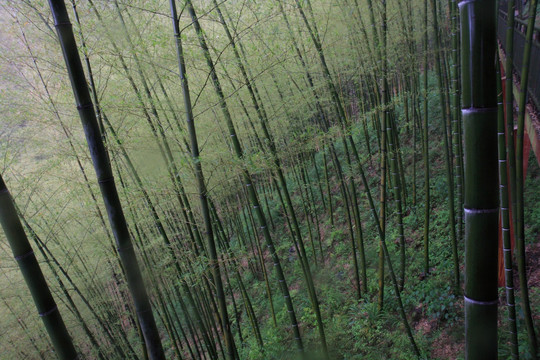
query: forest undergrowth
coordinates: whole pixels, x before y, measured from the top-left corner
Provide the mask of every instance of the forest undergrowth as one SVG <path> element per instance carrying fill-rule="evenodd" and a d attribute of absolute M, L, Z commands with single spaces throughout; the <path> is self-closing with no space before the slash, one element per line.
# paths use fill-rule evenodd
<path fill-rule="evenodd" d="M 319 218 L 319 224 L 317 241 L 321 241 L 322 251 L 307 252 L 319 260 L 313 268 L 314 281 L 319 285 L 321 303 L 332 359 L 416 359 L 401 323 L 393 290 L 387 287 L 385 297 L 388 306 L 381 312 L 377 308 L 377 284 L 376 263 L 378 246 L 376 229 L 369 212 L 369 206 L 365 198 L 362 202 L 362 223 L 368 271 L 368 293 L 359 301 L 354 299 L 355 289 L 351 287 L 354 271 L 351 263 L 343 203 L 337 187 L 333 187 L 335 215 L 339 220 L 332 225 L 319 198 L 312 204 L 314 215 Z M 453 266 L 449 242 L 446 186 L 440 129 L 434 126 L 430 128 L 430 150 L 432 166 L 431 255 L 431 267 L 429 275 L 423 272 L 423 258 L 417 255 L 422 252 L 422 216 L 424 209 L 421 202 L 409 208 L 403 220 L 406 228 L 407 260 L 407 286 L 401 294 L 410 321 L 426 359 L 440 360 L 463 359 L 464 341 L 463 298 L 452 289 Z M 540 216 L 536 205 L 540 203 L 540 169 L 535 155 L 531 151 L 525 188 L 528 267 L 531 298 L 535 319 L 540 319 Z M 299 304 L 299 313 L 310 348 L 317 348 L 316 322 L 307 298 L 302 296 L 301 274 L 294 265 L 296 254 L 291 244 L 286 242 L 279 247 L 288 257 L 287 269 L 293 274 L 291 281 L 292 295 Z M 281 351 L 278 345 L 286 343 L 289 335 L 273 327 L 267 313 L 261 322 L 268 324 L 261 329 L 276 351 L 259 352 L 255 342 L 247 343 L 243 353 L 248 359 L 290 359 L 290 353 Z M 500 359 L 512 358 L 508 346 L 509 339 L 504 327 L 506 320 L 504 291 L 501 287 L 499 301 Z M 394 230 L 388 234 L 389 247 L 395 265 L 399 262 L 399 247 L 396 218 L 394 214 L 389 217 L 389 228 Z M 284 222 L 278 200 L 270 198 L 268 203 L 270 215 L 277 222 Z M 265 296 L 253 298 L 259 308 L 267 308 Z M 417 178 L 418 199 L 423 199 L 423 180 Z M 254 281 L 250 284 L 257 293 L 263 294 L 263 284 Z M 440 109 L 434 104 L 430 110 L 435 124 Z M 409 157 L 407 180 L 412 181 L 412 159 Z M 287 239 L 286 229 L 276 229 L 278 238 Z M 300 199 L 298 186 L 290 179 L 296 199 Z M 526 344 L 526 333 L 522 325 L 520 335 L 521 342 Z M 316 155 L 317 168 L 323 168 L 322 156 Z M 310 177 L 315 180 L 315 166 L 307 169 Z M 518 320 L 523 322 L 523 314 L 519 312 L 519 296 L 517 296 Z M 409 140 L 402 145 L 404 149 L 413 148 Z M 523 344 L 524 359 L 528 359 L 527 346 Z M 284 308 L 280 301 L 275 301 L 275 308 Z M 375 186 L 379 179 L 371 177 L 371 185 Z M 318 360 L 319 355 L 315 352 L 308 356 Z M 514 283 L 519 284 L 516 266 Z M 286 313 L 282 311 L 279 320 L 284 321 Z M 459 252 L 463 255 L 463 244 L 459 244 Z M 333 177 L 331 183 L 336 184 L 338 180 Z M 366 162 L 367 172 L 372 167 Z M 412 195 L 406 200 L 412 204 Z M 407 138 L 405 134 L 400 134 L 400 138 Z M 435 79 L 431 77 L 429 82 L 434 83 Z M 361 131 L 352 128 L 352 133 Z M 342 150 L 337 142 L 335 147 Z"/>

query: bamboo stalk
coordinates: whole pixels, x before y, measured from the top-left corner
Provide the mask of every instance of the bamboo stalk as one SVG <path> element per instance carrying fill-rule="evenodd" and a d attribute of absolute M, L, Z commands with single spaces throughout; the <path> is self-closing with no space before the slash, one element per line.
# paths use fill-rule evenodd
<path fill-rule="evenodd" d="M 498 354 L 497 337 L 497 311 L 498 295 L 497 288 L 498 214 L 497 121 L 496 67 L 495 57 L 496 51 L 495 32 L 495 2 L 480 0 L 466 1 L 459 2 L 461 23 L 462 106 L 462 113 L 464 124 L 465 154 L 465 190 L 464 203 L 465 225 L 465 356 L 467 360 L 486 359 L 496 359 Z"/>
<path fill-rule="evenodd" d="M 63 360 L 75 360 L 78 356 L 77 352 L 50 290 L 26 235 L 18 215 L 12 198 L 1 175 L 0 176 L 0 223 L 3 229 L 14 257 L 19 267 L 36 306 L 38 313 L 44 324 L 58 357 Z"/>
<path fill-rule="evenodd" d="M 424 51 L 423 68 L 424 73 L 423 78 L 423 85 L 424 89 L 423 96 L 423 110 L 424 114 L 423 123 L 423 145 L 424 167 L 424 185 L 425 199 L 424 222 L 423 244 L 424 246 L 424 272 L 426 275 L 430 273 L 429 256 L 429 233 L 431 205 L 430 202 L 430 172 L 429 149 L 429 140 L 428 95 L 428 74 L 429 76 L 428 62 L 428 0 L 424 0 L 424 32 L 423 47 Z"/>
<path fill-rule="evenodd" d="M 511 351 L 513 360 L 519 360 L 519 355 L 516 316 L 513 275 L 513 268 L 509 212 L 508 190 L 507 167 L 507 156 L 506 152 L 504 114 L 503 98 L 500 71 L 498 71 L 497 81 L 498 103 L 497 123 L 498 139 L 499 169 L 499 189 L 501 226 L 503 242 L 503 253 L 505 277 L 506 302 L 508 314 L 508 328 L 510 336 Z"/>
<path fill-rule="evenodd" d="M 48 0 L 54 19 L 55 25 L 68 71 L 82 124 L 84 129 L 100 187 L 106 206 L 117 247 L 126 275 L 149 354 L 152 359 L 164 359 L 165 357 L 160 338 L 142 276 L 136 257 L 118 195 L 107 153 L 102 140 L 84 73 L 66 8 L 63 0 Z"/>
<path fill-rule="evenodd" d="M 506 47 L 505 75 L 506 107 L 506 131 L 508 135 L 506 144 L 508 160 L 509 176 L 509 183 L 510 187 L 509 192 L 510 201 L 513 226 L 515 237 L 515 232 L 517 228 L 516 203 L 516 162 L 514 132 L 514 110 L 513 77 L 514 37 L 514 13 L 515 9 L 514 0 L 508 0 L 507 16 Z"/>
<path fill-rule="evenodd" d="M 460 293 L 460 278 L 459 259 L 455 223 L 455 212 L 454 185 L 451 149 L 448 132 L 449 106 L 446 96 L 444 78 L 443 67 L 441 59 L 441 49 L 439 36 L 438 34 L 439 30 L 437 8 L 435 0 L 430 0 L 432 8 L 433 22 L 433 29 L 435 41 L 435 52 L 437 76 L 438 80 L 439 94 L 442 116 L 442 123 L 446 168 L 448 187 L 448 209 L 449 211 L 448 222 L 450 233 L 452 254 L 454 269 L 454 292 Z"/>
<path fill-rule="evenodd" d="M 236 359 L 234 338 L 231 331 L 221 274 L 215 242 L 208 201 L 206 185 L 203 171 L 200 159 L 199 147 L 195 127 L 188 81 L 186 75 L 185 63 L 180 33 L 175 0 L 170 0 L 170 5 L 177 55 L 181 86 L 184 99 L 184 104 L 186 115 L 186 121 L 191 143 L 191 152 L 195 173 L 203 217 L 204 221 L 210 260 L 210 265 L 212 269 L 213 282 L 216 287 L 222 330 L 228 359 L 232 360 Z"/>
<path fill-rule="evenodd" d="M 256 214 L 268 248 L 273 261 L 284 300 L 286 306 L 298 351 L 304 355 L 304 348 L 295 311 L 290 294 L 288 285 L 285 278 L 281 263 L 268 228 L 266 218 L 260 205 L 257 192 L 250 173 L 244 165 L 242 171 L 242 181 L 249 196 L 250 203 Z M 225 120 L 232 144 L 232 149 L 237 158 L 241 161 L 244 157 L 244 152 L 237 135 L 218 76 L 215 69 L 215 64 L 211 57 L 207 43 L 191 0 L 186 0 L 187 9 L 190 16 L 210 72 L 210 77 L 216 93 L 219 98 L 219 103 Z"/>
<path fill-rule="evenodd" d="M 532 0 L 529 4 L 529 16 L 527 28 L 520 81 L 520 90 L 518 106 L 517 128 L 516 139 L 516 174 L 516 190 L 515 194 L 516 202 L 516 234 L 517 258 L 520 286 L 521 298 L 527 332 L 529 340 L 529 347 L 530 353 L 533 359 L 537 359 L 538 347 L 535 329 L 530 306 L 527 276 L 526 263 L 524 208 L 524 180 L 523 165 L 524 161 L 523 157 L 524 147 L 524 121 L 526 112 L 529 75 L 529 68 L 531 53 L 533 35 L 537 9 L 538 0 Z M 511 77 L 512 71 L 506 75 Z"/>

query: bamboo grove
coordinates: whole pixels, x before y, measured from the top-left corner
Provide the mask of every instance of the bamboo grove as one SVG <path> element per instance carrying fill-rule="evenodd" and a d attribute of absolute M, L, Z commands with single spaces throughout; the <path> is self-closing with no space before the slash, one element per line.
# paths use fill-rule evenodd
<path fill-rule="evenodd" d="M 522 72 L 514 76 L 526 90 L 536 14 L 537 0 L 522 6 L 522 1 L 454 0 L 269 0 L 180 0 L 9 0 L 0 3 L 0 199 L 1 247 L 0 338 L 4 344 L 1 358 L 27 359 L 333 359 L 538 358 L 534 309 L 540 306 L 540 293 L 529 288 L 527 260 L 538 228 L 524 176 L 524 121 L 528 95 L 513 82 L 514 16 L 527 25 Z M 503 16 L 507 24 L 505 50 L 496 40 L 497 19 Z"/>

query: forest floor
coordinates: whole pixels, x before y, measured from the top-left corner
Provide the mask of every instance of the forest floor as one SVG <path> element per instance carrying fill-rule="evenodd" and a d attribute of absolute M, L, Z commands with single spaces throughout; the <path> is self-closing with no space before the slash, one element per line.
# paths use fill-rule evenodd
<path fill-rule="evenodd" d="M 354 271 L 350 256 L 351 252 L 345 223 L 341 222 L 331 226 L 328 221 L 320 221 L 319 234 L 324 250 L 324 262 L 314 269 L 314 279 L 317 286 L 325 322 L 325 328 L 333 359 L 414 359 L 413 355 L 397 309 L 397 305 L 389 276 L 385 290 L 385 309 L 381 314 L 376 310 L 377 296 L 376 268 L 377 256 L 376 237 L 368 207 L 363 218 L 363 227 L 367 266 L 368 290 L 359 301 L 355 300 Z M 464 349 L 463 295 L 454 293 L 451 286 L 453 277 L 450 243 L 447 227 L 446 195 L 440 190 L 446 182 L 443 170 L 443 163 L 435 150 L 433 162 L 434 166 L 431 184 L 435 190 L 432 200 L 431 239 L 431 273 L 427 276 L 422 271 L 422 257 L 423 215 L 421 183 L 417 184 L 418 193 L 417 208 L 407 212 L 404 222 L 406 228 L 407 266 L 405 287 L 401 294 L 415 338 L 426 359 L 463 359 Z M 536 324 L 540 324 L 540 205 L 540 169 L 535 157 L 531 152 L 525 190 L 525 214 L 529 288 L 533 315 Z M 506 302 L 504 288 L 500 288 L 499 315 L 499 359 L 509 359 L 510 353 L 505 306 Z M 316 347 L 317 340 L 315 323 L 309 309 L 309 303 L 304 299 L 301 315 L 308 347 Z M 520 302 L 519 283 L 516 264 L 514 263 L 520 347 L 523 359 L 528 359 L 526 334 Z M 388 247 L 393 254 L 393 269 L 399 268 L 397 233 L 392 209 L 388 226 Z M 302 293 L 302 281 L 299 275 L 291 285 L 292 291 L 297 297 Z M 343 205 L 338 198 L 335 204 L 336 219 L 345 219 Z M 283 355 L 267 354 L 267 358 L 286 359 Z M 461 260 L 463 255 L 463 243 L 458 245 Z M 372 179 L 374 188 L 378 179 Z M 462 259 L 460 269 L 463 277 Z"/>

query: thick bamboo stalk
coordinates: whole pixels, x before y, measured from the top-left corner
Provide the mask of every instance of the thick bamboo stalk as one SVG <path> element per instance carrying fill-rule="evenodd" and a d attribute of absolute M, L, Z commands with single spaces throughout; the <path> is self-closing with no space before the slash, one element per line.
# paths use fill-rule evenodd
<path fill-rule="evenodd" d="M 459 2 L 461 23 L 462 108 L 462 113 L 464 124 L 465 152 L 465 190 L 464 203 L 465 225 L 465 356 L 467 360 L 486 359 L 496 359 L 498 350 L 497 341 L 497 311 L 498 295 L 497 288 L 498 214 L 497 115 L 495 18 L 495 2 L 482 0 L 466 1 Z"/>
<path fill-rule="evenodd" d="M 68 71 L 77 105 L 91 154 L 103 198 L 105 202 L 111 225 L 117 243 L 117 247 L 127 278 L 149 354 L 152 359 L 164 359 L 165 357 L 160 338 L 138 263 L 135 254 L 116 188 L 108 156 L 101 137 L 95 113 L 88 88 L 64 1 L 60 0 L 50 0 L 49 4 L 54 18 L 55 25 Z"/>
<path fill-rule="evenodd" d="M 29 242 L 17 213 L 14 203 L 1 175 L 0 176 L 0 223 L 3 229 L 14 257 L 21 271 L 25 281 L 34 301 L 35 305 L 48 333 L 54 348 L 57 353 L 59 358 L 63 360 L 72 360 L 77 359 L 78 355 L 67 329 L 42 272 L 35 255 Z"/>

